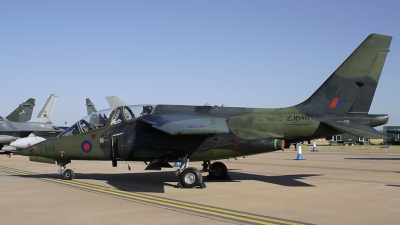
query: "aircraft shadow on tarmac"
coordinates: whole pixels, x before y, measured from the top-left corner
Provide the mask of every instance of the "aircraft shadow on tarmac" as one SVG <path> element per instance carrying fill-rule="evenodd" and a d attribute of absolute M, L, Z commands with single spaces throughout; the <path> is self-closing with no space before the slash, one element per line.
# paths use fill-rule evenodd
<path fill-rule="evenodd" d="M 120 190 L 134 192 L 142 192 L 163 193 L 165 192 L 164 187 L 168 186 L 170 187 L 179 188 L 178 183 L 179 179 L 170 171 L 156 171 L 158 172 L 134 173 L 106 174 L 96 173 L 89 174 L 79 173 L 75 173 L 75 181 L 87 182 L 84 180 L 95 180 L 104 181 L 108 184 Z M 203 175 L 203 179 L 205 183 L 212 182 L 240 182 L 248 180 L 260 181 L 262 182 L 284 186 L 293 187 L 315 187 L 299 180 L 314 176 L 320 176 L 320 174 L 299 174 L 276 176 L 270 176 L 251 174 L 240 172 L 235 172 L 229 171 L 229 175 L 231 176 L 231 180 L 209 180 Z M 13 176 L 39 178 L 48 177 L 56 179 L 62 179 L 61 174 L 54 173 L 54 174 L 24 175 L 15 175 Z"/>
<path fill-rule="evenodd" d="M 391 185 L 387 185 L 387 186 L 394 187 L 399 187 L 400 189 L 400 185 L 392 184 Z M 400 171 L 393 171 L 396 173 L 400 173 Z"/>

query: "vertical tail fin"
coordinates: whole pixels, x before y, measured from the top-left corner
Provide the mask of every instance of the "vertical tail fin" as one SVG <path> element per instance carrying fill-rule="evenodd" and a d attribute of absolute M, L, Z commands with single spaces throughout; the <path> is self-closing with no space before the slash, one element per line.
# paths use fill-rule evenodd
<path fill-rule="evenodd" d="M 302 103 L 296 106 L 301 112 L 318 114 L 333 113 L 337 114 L 348 113 L 366 113 L 369 111 L 373 98 L 390 45 L 392 37 L 378 34 L 370 34 L 355 50 L 334 72 L 311 97 Z"/>
<path fill-rule="evenodd" d="M 96 109 L 94 104 L 93 104 L 89 98 L 86 99 L 87 114 L 89 115 L 95 112 L 97 112 L 97 109 Z"/>
<path fill-rule="evenodd" d="M 58 97 L 57 95 L 53 94 L 50 95 L 50 96 L 36 118 L 30 120 L 29 122 L 33 122 L 48 123 L 53 123 L 52 121 L 52 117 L 56 101 Z"/>
<path fill-rule="evenodd" d="M 33 98 L 29 98 L 27 101 L 21 104 L 11 113 L 6 117 L 9 120 L 15 122 L 26 122 L 30 120 L 32 116 L 34 105 L 35 107 L 35 99 Z"/>
<path fill-rule="evenodd" d="M 126 106 L 126 103 L 123 101 L 117 96 L 107 96 L 106 98 L 108 102 L 110 107 Z"/>

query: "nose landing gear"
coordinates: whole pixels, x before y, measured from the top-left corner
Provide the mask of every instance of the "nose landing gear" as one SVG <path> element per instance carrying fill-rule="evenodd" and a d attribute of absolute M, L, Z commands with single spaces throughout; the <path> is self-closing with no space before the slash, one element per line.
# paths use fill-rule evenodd
<path fill-rule="evenodd" d="M 59 173 L 63 174 L 63 178 L 66 180 L 70 180 L 74 179 L 74 175 L 75 175 L 73 170 L 71 169 L 66 169 L 66 164 L 62 164 L 64 165 L 61 165 L 58 171 L 59 171 Z"/>

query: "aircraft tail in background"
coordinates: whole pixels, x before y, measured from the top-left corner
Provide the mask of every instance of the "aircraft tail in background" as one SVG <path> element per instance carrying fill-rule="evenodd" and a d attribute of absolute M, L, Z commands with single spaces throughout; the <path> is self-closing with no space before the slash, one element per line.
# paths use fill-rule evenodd
<path fill-rule="evenodd" d="M 117 96 L 107 96 L 106 98 L 110 106 L 111 107 L 126 106 L 126 103 L 123 101 Z"/>
<path fill-rule="evenodd" d="M 95 112 L 97 112 L 97 109 L 96 109 L 94 104 L 93 104 L 89 98 L 86 99 L 87 114 L 89 115 Z"/>
<path fill-rule="evenodd" d="M 33 122 L 48 123 L 52 124 L 52 117 L 56 101 L 58 97 L 57 95 L 53 94 L 50 95 L 50 96 L 36 118 L 30 120 L 27 122 Z"/>
<path fill-rule="evenodd" d="M 32 116 L 34 105 L 35 107 L 35 99 L 33 98 L 29 98 L 27 101 L 21 104 L 11 113 L 6 117 L 9 121 L 16 122 L 26 122 L 30 120 Z"/>

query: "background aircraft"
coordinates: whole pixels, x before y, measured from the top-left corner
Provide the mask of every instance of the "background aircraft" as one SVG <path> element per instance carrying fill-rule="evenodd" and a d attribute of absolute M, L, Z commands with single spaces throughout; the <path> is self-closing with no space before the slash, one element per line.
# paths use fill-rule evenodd
<path fill-rule="evenodd" d="M 200 171 L 196 168 L 187 166 L 189 161 L 203 161 L 203 171 L 208 172 L 210 177 L 216 179 L 226 179 L 228 170 L 222 162 L 216 162 L 211 165 L 211 160 L 232 158 L 281 150 L 293 143 L 301 141 L 346 133 L 366 138 L 382 138 L 386 136 L 372 128 L 387 123 L 388 115 L 373 115 L 368 113 L 390 45 L 392 37 L 383 35 L 370 34 L 359 46 L 307 100 L 295 106 L 284 108 L 249 108 L 171 105 L 120 106 L 106 111 L 100 111 L 84 118 L 55 138 L 47 140 L 28 148 L 21 150 L 17 154 L 29 156 L 31 161 L 53 163 L 57 162 L 65 179 L 71 179 L 75 176 L 72 170 L 64 167 L 73 160 L 111 160 L 113 166 L 117 166 L 117 160 L 134 161 L 142 161 L 149 165 L 145 169 L 159 169 L 170 166 L 168 162 L 180 161 L 182 165 L 176 172 L 183 187 L 205 187 Z"/>
<path fill-rule="evenodd" d="M 14 122 L 10 121 L 5 118 L 0 117 L 0 146 L 2 151 L 10 152 L 16 150 L 16 148 L 9 146 L 9 143 L 17 139 L 17 138 L 26 137 L 32 133 L 32 134 L 40 136 L 54 136 L 62 132 L 59 128 L 53 125 L 45 123 L 29 122 Z"/>
<path fill-rule="evenodd" d="M 126 106 L 126 103 L 123 101 L 117 96 L 107 96 L 106 98 L 108 102 L 110 107 Z"/>
<path fill-rule="evenodd" d="M 33 113 L 33 109 L 35 105 L 35 99 L 33 98 L 29 98 L 27 101 L 21 104 L 11 113 L 5 118 L 8 120 L 14 122 L 26 122 L 31 119 L 32 113 Z"/>
<path fill-rule="evenodd" d="M 0 149 L 4 151 L 3 153 L 8 153 L 17 150 L 13 143 L 17 140 L 27 137 L 30 139 L 38 140 L 42 140 L 48 137 L 57 135 L 63 131 L 56 126 L 50 124 L 51 122 L 52 115 L 57 97 L 56 95 L 52 94 L 47 101 L 36 118 L 32 119 L 31 118 L 35 100 L 32 98 L 28 99 L 28 101 L 22 104 L 7 117 L 8 118 L 4 118 L 0 117 Z M 16 120 L 18 117 L 18 121 L 11 121 L 7 119 L 10 118 Z M 17 112 L 23 112 L 20 114 Z M 18 116 L 23 115 L 25 116 Z"/>
<path fill-rule="evenodd" d="M 94 104 L 93 104 L 89 98 L 86 99 L 87 114 L 89 115 L 95 112 L 97 112 L 97 109 L 96 109 Z"/>
<path fill-rule="evenodd" d="M 43 137 L 32 134 L 31 133 L 28 137 L 19 138 L 9 144 L 12 147 L 16 149 L 22 149 L 36 144 L 43 141 L 52 136 L 43 136 Z M 55 103 L 57 96 L 52 94 L 41 111 L 38 116 L 42 116 L 40 121 L 45 122 L 45 121 L 50 122 L 51 122 L 51 116 L 54 109 Z M 125 105 L 125 103 L 116 96 L 109 96 L 105 98 L 109 101 L 110 107 L 114 107 L 111 105 L 117 105 L 121 104 Z M 86 99 L 86 103 L 87 111 L 88 115 L 89 115 L 98 111 L 97 110 L 94 105 L 89 98 Z M 65 127 L 59 126 L 60 129 L 65 130 L 69 128 L 70 127 Z M 50 105 L 53 107 L 48 107 Z M 46 115 L 51 115 L 48 117 Z M 51 113 L 47 114 L 47 112 Z M 33 120 L 29 121 L 30 122 Z"/>
<path fill-rule="evenodd" d="M 58 96 L 54 94 L 51 94 L 47 100 L 45 104 L 41 110 L 36 118 L 32 119 L 31 119 L 27 122 L 32 122 L 47 123 L 52 124 L 52 117 L 55 106 Z"/>
<path fill-rule="evenodd" d="M 120 106 L 124 106 L 127 104 L 121 100 L 118 96 L 107 96 L 106 98 L 111 108 Z M 89 115 L 95 112 L 97 112 L 97 110 L 94 105 L 88 97 L 86 100 L 87 114 Z"/>

